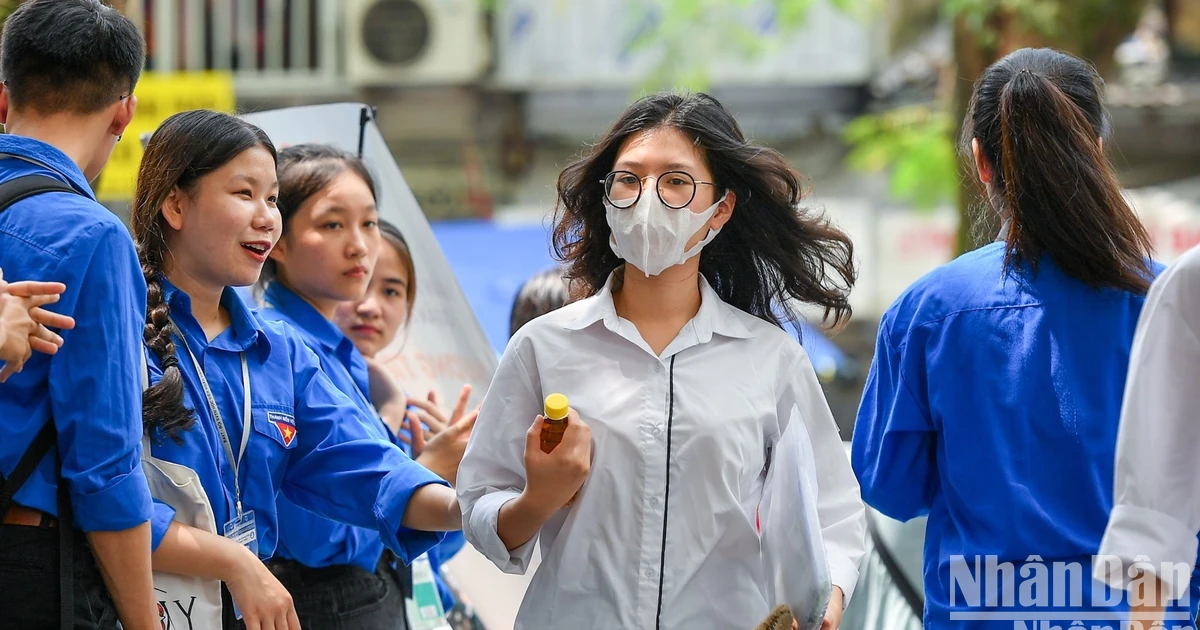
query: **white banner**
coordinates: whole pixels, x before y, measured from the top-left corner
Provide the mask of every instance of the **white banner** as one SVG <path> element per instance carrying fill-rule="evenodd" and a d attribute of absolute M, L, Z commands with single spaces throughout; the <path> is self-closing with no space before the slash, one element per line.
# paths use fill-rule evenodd
<path fill-rule="evenodd" d="M 472 405 L 481 401 L 497 364 L 497 358 L 437 242 L 426 219 L 374 121 L 361 122 L 365 105 L 345 103 L 291 108 L 248 114 L 242 118 L 264 129 L 280 151 L 287 146 L 308 143 L 331 144 L 352 152 L 358 151 L 362 130 L 362 155 L 375 180 L 380 217 L 398 226 L 408 242 L 413 256 L 417 279 L 417 293 L 412 320 L 393 346 L 381 356 L 410 395 L 423 396 L 432 389 L 436 391 L 443 406 L 452 406 L 462 385 L 467 382 L 473 386 Z"/>

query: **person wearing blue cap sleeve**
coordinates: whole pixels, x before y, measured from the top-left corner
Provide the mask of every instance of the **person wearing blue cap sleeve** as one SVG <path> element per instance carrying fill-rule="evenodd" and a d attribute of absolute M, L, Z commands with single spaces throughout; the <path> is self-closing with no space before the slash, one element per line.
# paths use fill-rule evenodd
<path fill-rule="evenodd" d="M 282 526 L 278 495 L 313 513 L 375 531 L 401 562 L 409 562 L 439 542 L 441 531 L 460 529 L 462 517 L 449 485 L 371 430 L 373 419 L 339 389 L 323 371 L 319 357 L 290 325 L 264 320 L 231 287 L 253 284 L 280 234 L 275 149 L 263 131 L 236 118 L 215 112 L 193 111 L 169 117 L 150 139 L 139 175 L 131 222 L 148 288 L 146 338 L 150 388 L 145 392 L 145 420 L 154 458 L 194 470 L 210 503 L 217 534 L 177 521 L 172 507 L 156 501 L 153 525 L 154 571 L 221 580 L 226 588 L 224 628 L 240 627 L 237 612 L 247 628 L 299 628 L 292 598 L 262 562 L 274 554 Z"/>

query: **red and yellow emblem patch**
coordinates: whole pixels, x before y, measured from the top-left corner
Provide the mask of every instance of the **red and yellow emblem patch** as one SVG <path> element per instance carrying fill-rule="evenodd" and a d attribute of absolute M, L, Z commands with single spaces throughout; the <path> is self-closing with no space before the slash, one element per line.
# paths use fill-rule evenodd
<path fill-rule="evenodd" d="M 270 412 L 267 419 L 278 428 L 283 445 L 287 448 L 291 447 L 295 439 L 297 432 L 293 417 L 282 413 Z"/>
<path fill-rule="evenodd" d="M 284 444 L 286 446 L 290 446 L 295 437 L 296 431 L 295 427 L 292 425 L 282 421 L 276 421 L 275 424 L 279 429 L 283 438 Z"/>

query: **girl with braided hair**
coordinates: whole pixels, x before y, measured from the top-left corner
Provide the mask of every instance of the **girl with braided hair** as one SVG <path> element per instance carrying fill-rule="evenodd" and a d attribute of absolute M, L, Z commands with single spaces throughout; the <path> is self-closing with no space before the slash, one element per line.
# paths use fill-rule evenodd
<path fill-rule="evenodd" d="M 223 582 L 223 626 L 252 628 L 300 628 L 291 597 L 262 562 L 274 554 L 281 528 L 278 495 L 316 514 L 375 531 L 401 562 L 409 562 L 442 539 L 438 532 L 459 529 L 461 518 L 457 502 L 444 480 L 413 461 L 394 445 L 375 438 L 369 427 L 375 422 L 329 380 L 316 355 L 289 325 L 264 320 L 232 288 L 253 284 L 281 233 L 275 148 L 262 130 L 231 116 L 209 111 L 190 111 L 168 118 L 150 139 L 142 163 L 133 206 L 133 231 L 148 288 L 145 335 L 149 378 L 144 400 L 145 425 L 152 459 L 193 470 L 211 506 L 212 528 L 200 528 L 176 519 L 176 507 L 156 500 L 153 524 L 154 571 Z"/>

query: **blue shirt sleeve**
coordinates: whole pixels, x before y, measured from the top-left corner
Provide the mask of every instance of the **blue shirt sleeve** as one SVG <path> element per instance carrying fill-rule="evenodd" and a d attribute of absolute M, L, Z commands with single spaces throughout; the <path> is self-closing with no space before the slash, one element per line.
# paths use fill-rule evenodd
<path fill-rule="evenodd" d="M 154 498 L 153 503 L 153 512 L 151 520 L 152 538 L 152 552 L 157 550 L 175 517 L 176 511 L 173 507 Z"/>
<path fill-rule="evenodd" d="M 75 329 L 62 331 L 63 347 L 50 359 L 49 384 L 52 412 L 57 431 L 62 474 L 67 482 L 77 524 L 85 531 L 120 531 L 150 521 L 152 509 L 149 489 L 141 467 L 142 404 L 140 372 L 141 332 L 145 316 L 146 288 L 132 241 L 119 223 L 98 223 L 88 238 L 80 239 L 75 251 L 61 263 L 76 280 L 53 310 L 75 317 Z"/>
<path fill-rule="evenodd" d="M 419 488 L 429 484 L 448 485 L 445 481 L 408 457 L 393 444 L 372 437 L 366 425 L 377 421 L 361 411 L 345 394 L 338 390 L 320 368 L 318 356 L 298 339 L 291 337 L 296 398 L 296 416 L 303 419 L 305 431 L 318 437 L 301 441 L 292 455 L 283 485 L 287 497 L 300 506 L 318 514 L 344 523 L 378 531 L 384 544 L 406 564 L 441 541 L 442 533 L 411 530 L 400 525 L 411 496 Z"/>
<path fill-rule="evenodd" d="M 881 324 L 873 362 L 868 375 L 855 426 L 852 444 L 852 466 L 860 484 L 864 501 L 889 517 L 903 521 L 928 513 L 937 489 L 937 469 L 936 460 L 937 434 L 931 420 L 921 367 L 924 363 L 923 351 L 906 342 L 897 349 L 891 330 L 891 320 L 886 316 Z"/>

